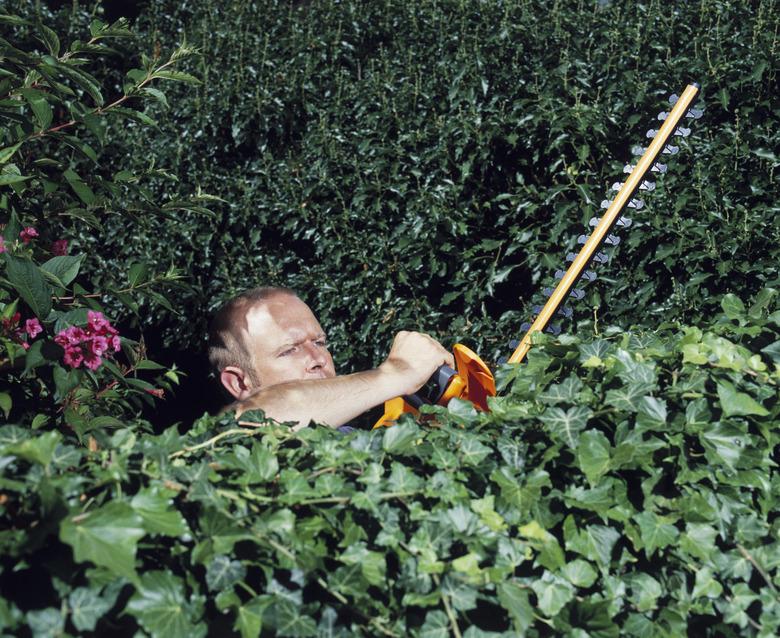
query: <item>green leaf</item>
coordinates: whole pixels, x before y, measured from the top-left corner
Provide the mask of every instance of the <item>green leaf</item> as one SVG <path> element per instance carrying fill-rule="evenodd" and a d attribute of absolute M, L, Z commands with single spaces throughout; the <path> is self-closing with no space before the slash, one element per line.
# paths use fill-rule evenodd
<path fill-rule="evenodd" d="M 216 555 L 212 560 L 207 567 L 206 574 L 206 582 L 210 591 L 220 591 L 225 590 L 246 577 L 246 569 L 239 560 L 231 560 L 228 556 L 220 555 Z"/>
<path fill-rule="evenodd" d="M 12 406 L 12 399 L 10 394 L 5 392 L 0 392 L 0 410 L 2 410 L 6 419 L 8 419 Z"/>
<path fill-rule="evenodd" d="M 638 525 L 640 529 L 641 538 L 648 558 L 652 556 L 657 549 L 662 549 L 676 542 L 679 535 L 679 530 L 674 526 L 652 512 L 645 511 L 635 515 L 634 520 Z"/>
<path fill-rule="evenodd" d="M 740 429 L 730 424 L 716 423 L 699 433 L 699 438 L 711 463 L 724 466 L 733 473 L 743 451 L 745 435 Z"/>
<path fill-rule="evenodd" d="M 581 434 L 577 450 L 577 454 L 580 467 L 585 474 L 590 484 L 595 485 L 604 474 L 606 474 L 610 467 L 610 445 L 608 440 L 604 434 L 596 430 L 587 430 Z"/>
<path fill-rule="evenodd" d="M 93 631 L 99 619 L 101 618 L 113 607 L 116 597 L 101 597 L 100 592 L 100 588 L 79 587 L 71 592 L 68 598 L 70 610 L 71 620 L 78 631 Z"/>
<path fill-rule="evenodd" d="M 7 276 L 11 284 L 37 317 L 44 321 L 48 316 L 52 306 L 52 293 L 39 269 L 29 259 L 16 257 L 4 253 L 7 266 Z"/>
<path fill-rule="evenodd" d="M 128 602 L 126 610 L 136 618 L 141 626 L 155 638 L 199 638 L 206 635 L 206 626 L 202 623 L 196 623 L 194 611 L 185 596 L 184 581 L 169 572 L 151 571 L 142 575 L 136 592 Z"/>
<path fill-rule="evenodd" d="M 43 93 L 39 91 L 31 89 L 22 89 L 20 92 L 24 97 L 28 103 L 38 124 L 39 130 L 45 130 L 51 125 L 53 118 L 53 112 L 51 106 Z"/>
<path fill-rule="evenodd" d="M 26 614 L 27 623 L 32 634 L 36 638 L 58 638 L 63 635 L 65 622 L 65 618 L 60 610 L 55 608 L 50 607 L 42 610 L 30 611 Z"/>
<path fill-rule="evenodd" d="M 381 586 L 385 585 L 386 560 L 384 555 L 380 553 L 368 550 L 363 542 L 358 542 L 348 547 L 340 556 L 341 561 L 348 565 L 359 565 L 363 576 L 370 585 Z"/>
<path fill-rule="evenodd" d="M 574 589 L 571 584 L 564 580 L 555 576 L 546 570 L 541 579 L 534 581 L 531 586 L 537 596 L 537 604 L 542 613 L 549 617 L 555 617 L 574 596 Z"/>
<path fill-rule="evenodd" d="M 87 206 L 94 204 L 96 200 L 96 196 L 89 186 L 85 183 L 77 173 L 70 168 L 62 173 L 66 180 L 80 200 Z"/>
<path fill-rule="evenodd" d="M 49 27 L 41 23 L 36 26 L 40 31 L 40 39 L 46 46 L 51 56 L 58 57 L 60 50 L 60 42 L 56 33 Z"/>
<path fill-rule="evenodd" d="M 440 610 L 433 610 L 426 613 L 425 621 L 420 629 L 418 634 L 419 638 L 449 638 L 451 634 L 449 621 L 445 613 Z"/>
<path fill-rule="evenodd" d="M 173 507 L 171 496 L 175 493 L 158 486 L 153 486 L 142 489 L 134 496 L 130 503 L 133 510 L 143 518 L 143 525 L 147 532 L 176 537 L 189 533 L 189 528 L 180 511 Z M 89 430 L 106 427 L 104 423 L 96 424 L 97 419 L 105 419 L 106 417 L 97 417 L 90 422 Z M 117 420 L 112 417 L 107 417 L 116 422 Z"/>
<path fill-rule="evenodd" d="M 420 429 L 418 425 L 411 421 L 406 421 L 391 427 L 385 428 L 382 440 L 382 448 L 387 452 L 397 454 L 409 451 L 420 434 Z"/>
<path fill-rule="evenodd" d="M 666 403 L 663 399 L 658 399 L 651 396 L 643 396 L 640 400 L 638 405 L 636 421 L 637 426 L 641 429 L 663 429 L 667 421 L 668 411 Z"/>
<path fill-rule="evenodd" d="M 136 581 L 135 562 L 137 543 L 146 533 L 142 526 L 144 521 L 128 504 L 115 501 L 83 514 L 67 517 L 60 523 L 60 539 L 72 547 L 76 562 L 90 561 L 132 581 Z"/>
<path fill-rule="evenodd" d="M 85 255 L 77 256 L 56 256 L 48 260 L 39 267 L 44 271 L 50 273 L 56 277 L 65 286 L 69 285 L 77 276 Z"/>
<path fill-rule="evenodd" d="M 571 449 L 576 449 L 578 444 L 579 434 L 586 426 L 588 421 L 592 414 L 591 410 L 585 406 L 578 405 L 567 409 L 566 411 L 556 407 L 549 407 L 539 418 L 547 427 L 552 435 L 566 443 Z"/>
<path fill-rule="evenodd" d="M 598 575 L 595 569 L 586 561 L 579 558 L 569 562 L 562 568 L 561 573 L 569 582 L 578 587 L 587 588 L 591 587 L 597 579 Z"/>
<path fill-rule="evenodd" d="M 195 85 L 201 84 L 201 80 L 190 74 L 178 71 L 163 70 L 161 71 L 156 71 L 153 77 L 156 79 L 163 79 L 179 81 Z"/>
<path fill-rule="evenodd" d="M 242 638 L 258 638 L 262 629 L 263 623 L 263 616 L 266 608 L 271 604 L 272 600 L 256 597 L 246 603 L 242 604 L 237 608 L 234 628 L 240 632 Z"/>
<path fill-rule="evenodd" d="M 0 149 L 0 165 L 7 163 L 18 149 L 22 146 L 22 141 L 11 146 Z"/>
<path fill-rule="evenodd" d="M 734 320 L 744 318 L 746 310 L 744 304 L 740 298 L 733 294 L 729 293 L 724 296 L 721 301 L 721 307 L 728 318 Z"/>
<path fill-rule="evenodd" d="M 752 415 L 765 416 L 770 413 L 760 404 L 747 394 L 736 390 L 735 386 L 731 383 L 725 380 L 720 380 L 717 385 L 717 392 L 723 412 L 725 416 L 746 415 Z"/>
<path fill-rule="evenodd" d="M 56 448 L 63 438 L 59 432 L 51 431 L 34 438 L 27 439 L 19 443 L 5 447 L 5 454 L 12 454 L 31 462 L 46 466 L 50 464 Z"/>
<path fill-rule="evenodd" d="M 515 582 L 511 581 L 502 581 L 497 587 L 498 598 L 501 605 L 508 613 L 516 632 L 522 635 L 534 624 L 534 611 L 528 599 L 528 592 L 526 588 Z"/>

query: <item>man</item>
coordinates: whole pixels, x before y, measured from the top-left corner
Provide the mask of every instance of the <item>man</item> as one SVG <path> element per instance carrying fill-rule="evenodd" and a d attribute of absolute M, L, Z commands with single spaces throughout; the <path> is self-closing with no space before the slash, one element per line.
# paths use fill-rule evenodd
<path fill-rule="evenodd" d="M 375 369 L 342 376 L 336 374 L 324 331 L 308 306 L 290 288 L 262 287 L 248 291 L 229 301 L 219 312 L 212 323 L 209 341 L 209 358 L 218 373 L 221 384 L 237 402 L 231 406 L 239 415 L 247 410 L 260 409 L 271 419 L 284 422 L 294 422 L 301 428 L 313 421 L 337 428 L 388 399 L 417 392 L 442 363 L 454 367 L 453 356 L 430 336 L 416 332 L 398 332 L 385 361 Z"/>

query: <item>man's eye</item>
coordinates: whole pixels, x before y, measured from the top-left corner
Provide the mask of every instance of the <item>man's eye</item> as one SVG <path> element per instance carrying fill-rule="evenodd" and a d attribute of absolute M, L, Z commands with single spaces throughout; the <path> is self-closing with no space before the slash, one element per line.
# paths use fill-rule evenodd
<path fill-rule="evenodd" d="M 294 353 L 296 349 L 295 347 L 288 348 L 290 349 L 285 350 L 278 355 L 281 357 L 290 355 Z"/>
<path fill-rule="evenodd" d="M 317 345 L 321 347 L 326 348 L 328 347 L 328 343 L 327 340 L 323 340 L 318 340 L 316 343 L 315 341 L 316 345 Z"/>

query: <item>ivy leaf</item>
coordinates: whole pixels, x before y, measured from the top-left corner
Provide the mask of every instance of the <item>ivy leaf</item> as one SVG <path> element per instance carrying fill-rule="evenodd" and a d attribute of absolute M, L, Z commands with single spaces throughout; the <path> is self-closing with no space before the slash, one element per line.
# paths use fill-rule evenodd
<path fill-rule="evenodd" d="M 51 311 L 52 293 L 39 269 L 28 259 L 20 258 L 4 253 L 7 265 L 7 276 L 12 285 L 38 318 L 45 320 Z"/>
<path fill-rule="evenodd" d="M 419 638 L 449 638 L 450 634 L 450 628 L 449 621 L 445 613 L 440 610 L 433 610 L 426 613 L 425 621 L 418 634 Z"/>
<path fill-rule="evenodd" d="M 152 571 L 142 575 L 136 592 L 128 602 L 126 610 L 135 617 L 143 628 L 156 638 L 179 638 L 183 636 L 190 638 L 199 638 L 206 635 L 207 627 L 202 623 L 196 623 L 191 606 L 185 597 L 183 580 L 168 572 Z"/>
<path fill-rule="evenodd" d="M 573 403 L 576 399 L 583 386 L 582 380 L 575 376 L 570 376 L 561 383 L 552 385 L 539 395 L 539 400 L 545 403 L 549 403 L 553 404 L 563 402 Z"/>
<path fill-rule="evenodd" d="M 88 587 L 80 587 L 73 590 L 69 595 L 68 600 L 71 616 L 71 620 L 78 631 L 93 631 L 99 619 L 104 615 L 113 607 L 116 596 L 112 597 L 101 597 L 100 592 L 100 588 Z"/>
<path fill-rule="evenodd" d="M 718 396 L 725 416 L 744 415 L 750 415 L 767 416 L 769 411 L 747 394 L 736 390 L 735 386 L 726 380 L 720 380 L 717 385 Z"/>
<path fill-rule="evenodd" d="M 549 407 L 539 418 L 548 428 L 553 436 L 562 440 L 572 449 L 576 449 L 578 442 L 579 434 L 585 427 L 592 413 L 588 407 L 582 406 L 574 406 L 565 411 L 556 407 Z"/>
<path fill-rule="evenodd" d="M 64 630 L 65 620 L 61 610 L 52 607 L 41 610 L 31 611 L 27 612 L 26 617 L 29 628 L 35 638 L 58 638 L 63 635 Z"/>
<path fill-rule="evenodd" d="M 673 525 L 664 521 L 654 513 L 649 511 L 645 511 L 636 515 L 635 520 L 640 529 L 641 538 L 648 558 L 654 554 L 657 549 L 662 549 L 676 542 L 679 535 L 679 530 Z"/>
<path fill-rule="evenodd" d="M 90 561 L 132 581 L 137 579 L 134 562 L 138 540 L 144 536 L 146 532 L 142 526 L 142 518 L 126 503 L 114 501 L 95 510 L 82 514 L 65 518 L 60 525 L 60 539 L 72 547 L 76 562 Z"/>
<path fill-rule="evenodd" d="M 140 490 L 133 498 L 130 503 L 134 511 L 142 517 L 144 527 L 149 533 L 153 533 L 176 537 L 188 533 L 189 529 L 180 511 L 174 508 L 170 496 L 174 493 L 169 490 L 164 490 L 157 485 Z"/>
<path fill-rule="evenodd" d="M 272 601 L 271 597 L 264 597 L 260 596 L 252 599 L 246 603 L 242 604 L 237 608 L 236 617 L 234 628 L 240 632 L 242 638 L 258 638 L 262 629 L 263 623 L 263 616 L 266 608 L 270 605 Z"/>
<path fill-rule="evenodd" d="M 385 556 L 377 552 L 368 550 L 363 542 L 359 542 L 350 546 L 341 554 L 340 558 L 346 565 L 359 565 L 363 576 L 370 585 L 380 586 L 385 583 L 386 561 Z"/>
<path fill-rule="evenodd" d="M 231 560 L 228 556 L 220 555 L 216 555 L 212 560 L 207 567 L 206 574 L 206 583 L 211 591 L 221 591 L 226 589 L 246 577 L 246 569 L 239 560 Z"/>
<path fill-rule="evenodd" d="M 540 610 L 548 617 L 555 617 L 561 610 L 574 596 L 574 589 L 571 584 L 547 571 L 546 570 L 541 579 L 535 580 L 531 585 L 531 587 L 537 595 L 537 603 Z"/>
<path fill-rule="evenodd" d="M 408 451 L 420 434 L 420 429 L 418 425 L 412 421 L 407 421 L 385 429 L 382 440 L 382 448 L 387 452 L 397 454 Z"/>
<path fill-rule="evenodd" d="M 610 468 L 610 445 L 608 440 L 604 434 L 596 430 L 588 430 L 581 434 L 577 450 L 577 454 L 580 467 L 585 474 L 590 484 L 593 485 L 597 484 L 599 480 Z"/>
<path fill-rule="evenodd" d="M 740 319 L 744 317 L 746 311 L 745 306 L 741 299 L 732 293 L 727 293 L 721 300 L 721 306 L 725 314 L 729 319 L 734 320 Z"/>
<path fill-rule="evenodd" d="M 744 434 L 739 428 L 729 424 L 718 423 L 699 433 L 699 437 L 711 462 L 717 465 L 723 465 L 732 472 L 736 471 L 736 466 L 742 453 Z"/>
<path fill-rule="evenodd" d="M 667 406 L 665 401 L 651 396 L 643 396 L 639 402 L 636 421 L 637 426 L 641 429 L 660 429 L 666 424 L 668 413 Z"/>
<path fill-rule="evenodd" d="M 587 588 L 591 587 L 598 577 L 596 570 L 586 561 L 582 559 L 576 559 L 569 562 L 562 568 L 561 572 L 566 579 L 574 585 L 578 587 Z"/>
<path fill-rule="evenodd" d="M 514 626 L 515 631 L 522 635 L 531 627 L 534 621 L 534 611 L 528 599 L 528 592 L 526 588 L 515 582 L 511 581 L 505 581 L 498 584 L 497 588 L 498 598 L 501 605 L 509 614 Z"/>

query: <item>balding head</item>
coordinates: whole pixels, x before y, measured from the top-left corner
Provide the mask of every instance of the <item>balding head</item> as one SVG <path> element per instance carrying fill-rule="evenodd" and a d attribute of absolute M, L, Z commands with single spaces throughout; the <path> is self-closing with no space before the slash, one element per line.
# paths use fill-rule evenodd
<path fill-rule="evenodd" d="M 218 376 L 227 367 L 237 367 L 244 371 L 255 385 L 259 386 L 260 382 L 256 373 L 253 354 L 247 341 L 248 333 L 248 324 L 247 317 L 250 310 L 261 307 L 265 302 L 278 297 L 292 297 L 297 299 L 297 294 L 290 288 L 272 286 L 254 288 L 228 301 L 218 312 L 211 323 L 209 331 L 208 358 Z"/>

